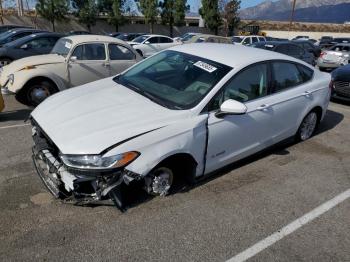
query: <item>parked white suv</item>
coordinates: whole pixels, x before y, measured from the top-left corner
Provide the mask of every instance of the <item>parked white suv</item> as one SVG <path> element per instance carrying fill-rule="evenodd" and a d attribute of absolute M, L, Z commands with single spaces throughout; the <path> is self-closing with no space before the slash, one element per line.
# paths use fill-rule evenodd
<path fill-rule="evenodd" d="M 182 44 L 182 42 L 181 41 L 177 41 L 169 37 L 161 35 L 143 35 L 134 39 L 130 42 L 128 42 L 141 56 L 146 57 L 150 56 L 158 52 L 171 47 Z"/>
<path fill-rule="evenodd" d="M 232 41 L 234 44 L 249 45 L 259 42 L 265 42 L 266 40 L 266 38 L 262 36 L 252 35 L 248 36 L 234 36 L 232 37 Z"/>
<path fill-rule="evenodd" d="M 229 44 L 210 44 L 203 43 L 178 46 L 159 53 L 139 63 L 125 72 L 113 78 L 109 78 L 56 94 L 39 105 L 31 114 L 35 144 L 33 157 L 38 173 L 48 188 L 56 197 L 79 201 L 97 201 L 111 197 L 120 208 L 124 206 L 122 189 L 134 181 L 139 181 L 148 193 L 155 195 L 165 195 L 169 193 L 175 181 L 181 177 L 193 182 L 233 162 L 248 156 L 294 135 L 299 140 L 305 140 L 311 137 L 326 112 L 330 97 L 330 76 L 297 59 L 274 52 Z"/>
<path fill-rule="evenodd" d="M 0 78 L 0 84 L 4 92 L 8 92 L 15 93 L 18 101 L 28 105 L 35 106 L 54 93 L 68 88 L 73 87 L 118 74 L 142 59 L 137 52 L 125 42 L 112 37 L 93 35 L 80 35 L 61 38 L 56 44 L 50 54 L 30 57 L 17 60 L 2 68 Z"/>

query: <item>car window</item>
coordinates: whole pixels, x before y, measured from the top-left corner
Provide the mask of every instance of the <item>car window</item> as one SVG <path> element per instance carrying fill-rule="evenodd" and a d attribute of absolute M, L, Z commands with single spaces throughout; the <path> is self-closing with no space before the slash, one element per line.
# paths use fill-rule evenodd
<path fill-rule="evenodd" d="M 22 32 L 24 33 L 20 33 L 16 35 L 14 35 L 8 40 L 13 41 L 26 36 L 32 34 L 32 32 Z"/>
<path fill-rule="evenodd" d="M 51 48 L 55 45 L 55 41 L 52 40 L 52 38 L 44 37 L 40 38 L 34 39 L 33 40 L 26 42 L 27 46 L 29 46 L 34 49 L 47 48 Z"/>
<path fill-rule="evenodd" d="M 262 37 L 259 37 L 259 41 L 264 42 L 266 40 Z"/>
<path fill-rule="evenodd" d="M 251 44 L 250 43 L 250 38 L 248 37 L 246 38 L 245 38 L 243 42 L 241 43 L 245 45 Z"/>
<path fill-rule="evenodd" d="M 298 65 L 298 70 L 299 70 L 301 74 L 303 79 L 303 83 L 304 83 L 311 80 L 313 78 L 314 72 L 313 70 L 307 67 L 302 65 Z"/>
<path fill-rule="evenodd" d="M 55 45 L 51 51 L 51 53 L 61 55 L 65 57 L 67 56 L 67 55 L 70 51 L 72 47 L 72 41 L 70 39 L 64 38 L 62 38 L 58 40 Z"/>
<path fill-rule="evenodd" d="M 191 108 L 199 103 L 212 89 L 232 68 L 214 61 L 184 53 L 168 50 L 159 53 L 141 62 L 116 78 L 115 81 L 165 107 L 179 110 Z"/>
<path fill-rule="evenodd" d="M 109 44 L 108 49 L 109 47 L 109 52 L 110 60 L 134 60 L 136 55 L 127 48 L 116 44 Z"/>
<path fill-rule="evenodd" d="M 301 84 L 305 82 L 304 77 L 305 77 L 302 73 L 298 68 L 296 64 L 292 63 L 284 62 L 274 62 L 272 65 L 273 70 L 274 82 L 274 91 L 277 92 L 296 86 Z"/>
<path fill-rule="evenodd" d="M 105 60 L 106 58 L 105 49 L 105 45 L 101 43 L 98 43 L 94 44 L 84 44 L 77 47 L 76 48 L 74 51 L 72 56 L 76 56 L 77 58 L 77 60 Z"/>
<path fill-rule="evenodd" d="M 231 79 L 228 83 L 224 89 L 214 98 L 209 106 L 209 111 L 218 110 L 223 102 L 229 99 L 232 99 L 243 103 L 259 98 L 266 96 L 268 93 L 268 68 L 267 64 L 258 64 L 250 67 L 240 72 Z"/>
<path fill-rule="evenodd" d="M 158 37 L 152 37 L 147 40 L 147 41 L 151 43 L 151 44 L 158 43 Z"/>
<path fill-rule="evenodd" d="M 288 45 L 284 44 L 280 44 L 282 45 L 278 45 L 275 49 L 275 51 L 283 54 L 289 55 L 289 52 Z"/>
<path fill-rule="evenodd" d="M 252 43 L 260 42 L 259 41 L 257 37 L 252 37 Z"/>
<path fill-rule="evenodd" d="M 159 37 L 158 40 L 159 38 L 159 43 L 171 43 L 174 41 L 172 39 L 165 37 Z"/>
<path fill-rule="evenodd" d="M 289 45 L 289 55 L 294 56 L 300 56 L 304 54 L 304 52 L 302 48 L 296 45 Z"/>

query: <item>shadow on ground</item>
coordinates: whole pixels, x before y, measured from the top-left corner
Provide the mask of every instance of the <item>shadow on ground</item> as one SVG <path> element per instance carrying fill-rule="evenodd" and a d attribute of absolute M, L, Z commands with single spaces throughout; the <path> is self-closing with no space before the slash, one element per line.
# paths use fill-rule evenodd
<path fill-rule="evenodd" d="M 28 119 L 30 114 L 32 110 L 28 109 L 18 109 L 20 110 L 6 111 L 2 112 L 0 115 L 0 124 L 1 122 L 14 121 L 18 121 L 22 120 L 24 121 Z"/>

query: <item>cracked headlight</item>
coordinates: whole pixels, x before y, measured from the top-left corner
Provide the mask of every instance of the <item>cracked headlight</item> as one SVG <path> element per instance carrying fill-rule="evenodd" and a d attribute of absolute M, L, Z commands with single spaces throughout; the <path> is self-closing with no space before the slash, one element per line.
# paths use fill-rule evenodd
<path fill-rule="evenodd" d="M 61 154 L 60 157 L 65 165 L 69 167 L 78 169 L 95 170 L 110 170 L 118 168 L 123 167 L 130 163 L 138 157 L 140 153 L 133 151 L 124 153 L 112 156 L 104 157 L 100 155 L 65 155 Z"/>

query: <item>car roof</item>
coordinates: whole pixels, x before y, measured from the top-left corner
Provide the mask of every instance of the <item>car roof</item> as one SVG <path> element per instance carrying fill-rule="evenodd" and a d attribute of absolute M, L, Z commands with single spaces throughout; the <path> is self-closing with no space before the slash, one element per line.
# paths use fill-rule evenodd
<path fill-rule="evenodd" d="M 165 37 L 169 38 L 171 37 L 163 35 L 151 34 L 146 34 L 142 36 L 151 37 Z"/>
<path fill-rule="evenodd" d="M 72 41 L 72 44 L 77 44 L 85 42 L 114 42 L 124 44 L 125 42 L 121 40 L 114 37 L 101 35 L 73 35 L 71 36 L 65 36 L 64 38 Z"/>
<path fill-rule="evenodd" d="M 23 32 L 30 31 L 41 32 L 45 32 L 44 30 L 29 28 L 25 28 L 19 27 L 21 28 L 15 28 L 8 31 L 9 32 Z"/>
<path fill-rule="evenodd" d="M 186 53 L 192 55 L 201 57 L 223 64 L 227 65 L 234 68 L 239 67 L 258 62 L 274 59 L 279 60 L 279 59 L 284 60 L 294 61 L 305 64 L 305 63 L 292 57 L 275 52 L 267 51 L 267 50 L 243 46 L 239 45 L 225 44 L 207 43 L 193 43 L 195 44 L 178 45 L 167 50 L 171 50 Z"/>

